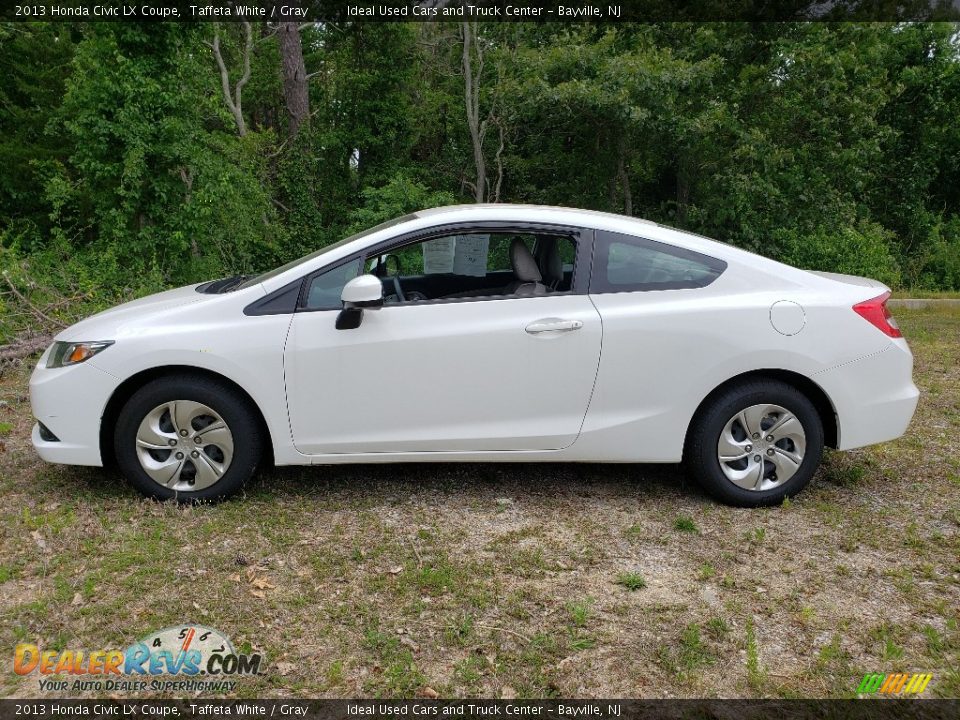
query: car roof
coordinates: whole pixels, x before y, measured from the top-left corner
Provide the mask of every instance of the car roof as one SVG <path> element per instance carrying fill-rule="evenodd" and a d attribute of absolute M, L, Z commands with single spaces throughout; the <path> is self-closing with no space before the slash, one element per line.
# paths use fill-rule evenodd
<path fill-rule="evenodd" d="M 575 226 L 641 236 L 650 240 L 662 242 L 729 261 L 737 261 L 751 266 L 793 275 L 801 271 L 728 244 L 641 218 L 599 211 L 556 206 L 499 203 L 493 204 L 478 203 L 444 206 L 419 210 L 372 229 L 368 234 L 333 250 L 320 261 L 309 260 L 304 266 L 328 264 L 347 256 L 361 247 L 371 245 L 395 235 L 452 224 L 493 221 L 520 222 Z M 291 269 L 264 283 L 266 290 L 271 291 L 295 278 L 297 270 Z"/>
<path fill-rule="evenodd" d="M 590 219 L 658 225 L 650 220 L 601 211 L 574 208 L 559 206 L 499 203 L 479 204 L 465 204 L 435 207 L 417 211 L 411 214 L 419 218 L 430 218 L 441 215 L 451 215 L 450 221 L 456 221 L 460 215 L 467 219 L 475 219 L 479 216 L 499 217 L 504 214 L 521 213 L 533 219 L 546 218 L 556 219 L 557 213 L 585 220 Z M 594 223 L 585 222 L 589 227 Z"/>
<path fill-rule="evenodd" d="M 416 211 L 410 215 L 412 225 L 422 227 L 461 222 L 477 222 L 498 220 L 582 226 L 587 228 L 639 235 L 652 240 L 665 242 L 689 249 L 725 258 L 729 255 L 754 258 L 758 256 L 725 243 L 649 220 L 632 216 L 600 211 L 558 206 L 501 203 L 493 204 L 481 204 L 477 203 L 437 207 Z"/>

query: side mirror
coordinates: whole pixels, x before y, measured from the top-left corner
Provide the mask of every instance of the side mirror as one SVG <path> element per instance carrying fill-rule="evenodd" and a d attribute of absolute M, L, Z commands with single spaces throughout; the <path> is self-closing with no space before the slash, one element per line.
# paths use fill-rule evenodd
<path fill-rule="evenodd" d="M 336 329 L 355 329 L 360 325 L 364 308 L 379 309 L 383 304 L 383 290 L 381 280 L 375 276 L 367 274 L 359 276 L 349 281 L 344 287 L 341 294 L 343 308 L 337 318 L 336 323 Z"/>
<path fill-rule="evenodd" d="M 344 287 L 341 294 L 341 298 L 345 308 L 380 308 L 383 304 L 383 287 L 380 279 L 374 275 L 366 274 L 357 277 L 349 281 Z"/>

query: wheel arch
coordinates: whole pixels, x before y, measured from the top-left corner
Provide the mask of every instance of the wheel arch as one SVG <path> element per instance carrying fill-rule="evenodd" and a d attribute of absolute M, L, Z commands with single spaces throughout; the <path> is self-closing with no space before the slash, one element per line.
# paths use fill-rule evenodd
<path fill-rule="evenodd" d="M 126 403 L 138 390 L 154 380 L 164 377 L 183 376 L 197 376 L 215 379 L 230 386 L 247 404 L 252 412 L 265 439 L 262 465 L 269 466 L 273 464 L 273 439 L 262 411 L 247 391 L 235 381 L 224 375 L 207 369 L 185 365 L 170 365 L 146 369 L 134 374 L 118 385 L 107 402 L 100 422 L 99 443 L 102 462 L 104 466 L 115 465 L 113 435 L 120 412 Z"/>
<path fill-rule="evenodd" d="M 694 418 L 719 394 L 731 387 L 745 381 L 760 379 L 774 379 L 790 385 L 805 395 L 814 405 L 823 425 L 825 446 L 837 448 L 839 437 L 839 429 L 836 409 L 826 392 L 816 383 L 808 377 L 796 372 L 782 369 L 760 369 L 742 373 L 728 379 L 709 392 L 700 403 L 688 422 L 684 445 L 685 449 Z"/>

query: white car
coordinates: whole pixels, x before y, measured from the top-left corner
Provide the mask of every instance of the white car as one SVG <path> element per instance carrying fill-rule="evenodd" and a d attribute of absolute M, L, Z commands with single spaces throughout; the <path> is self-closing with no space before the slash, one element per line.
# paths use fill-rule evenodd
<path fill-rule="evenodd" d="M 232 278 L 163 292 L 103 312 L 62 331 L 40 360 L 30 382 L 36 450 L 48 462 L 98 466 L 114 460 L 131 483 L 148 496 L 191 501 L 225 497 L 237 491 L 262 462 L 284 465 L 465 461 L 675 463 L 682 460 L 708 491 L 724 502 L 747 506 L 777 504 L 809 483 L 826 445 L 845 450 L 896 438 L 905 432 L 918 401 L 910 350 L 885 306 L 889 288 L 869 279 L 800 270 L 711 240 L 635 218 L 574 209 L 509 205 L 470 205 L 425 210 L 380 225 L 260 276 Z"/>

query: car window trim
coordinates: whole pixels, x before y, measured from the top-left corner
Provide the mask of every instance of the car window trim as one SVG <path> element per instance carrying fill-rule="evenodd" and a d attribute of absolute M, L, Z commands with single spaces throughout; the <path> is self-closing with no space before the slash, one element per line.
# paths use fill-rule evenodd
<path fill-rule="evenodd" d="M 322 308 L 310 309 L 305 306 L 309 286 L 312 279 L 319 275 L 360 259 L 362 270 L 370 257 L 386 254 L 392 249 L 446 235 L 478 232 L 532 234 L 547 234 L 570 237 L 576 244 L 576 253 L 570 290 L 536 297 L 583 295 L 588 294 L 595 230 L 574 225 L 537 222 L 496 221 L 476 221 L 444 224 L 416 230 L 386 239 L 335 263 L 315 270 L 304 277 L 297 305 L 296 312 L 323 312 L 338 311 L 342 308 Z M 415 302 L 390 303 L 389 307 L 406 307 L 468 302 L 526 299 L 515 295 L 494 295 L 458 298 L 440 298 Z"/>
<path fill-rule="evenodd" d="M 706 254 L 643 236 L 608 230 L 596 230 L 594 242 L 594 252 L 589 285 L 589 295 L 646 292 L 688 289 L 702 289 L 709 286 L 722 276 L 729 266 L 726 261 Z M 608 257 L 610 246 L 616 242 L 631 244 L 682 259 L 691 260 L 705 265 L 717 273 L 708 282 L 674 281 L 658 283 L 634 283 L 621 287 L 610 285 L 605 277 L 606 265 L 604 259 Z"/>
<path fill-rule="evenodd" d="M 310 308 L 306 306 L 309 297 L 310 287 L 312 282 L 315 278 L 328 272 L 332 272 L 356 261 L 359 256 L 355 254 L 345 259 L 341 259 L 327 266 L 322 267 L 312 272 L 303 278 L 295 312 L 309 312 L 330 311 L 334 310 L 338 311 L 342 309 L 341 304 L 336 307 Z M 362 272 L 363 265 L 359 266 Z"/>

